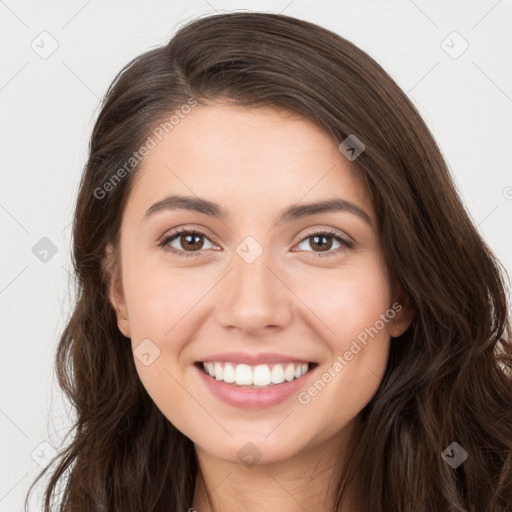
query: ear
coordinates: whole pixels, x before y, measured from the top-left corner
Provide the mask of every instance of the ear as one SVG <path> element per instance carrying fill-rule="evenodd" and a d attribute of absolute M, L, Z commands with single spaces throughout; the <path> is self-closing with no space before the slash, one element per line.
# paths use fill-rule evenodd
<path fill-rule="evenodd" d="M 389 331 L 392 337 L 397 337 L 402 335 L 410 326 L 414 317 L 416 312 L 409 295 L 404 292 L 400 285 L 399 291 L 393 303 L 392 309 L 395 311 L 395 315 L 389 324 Z"/>
<path fill-rule="evenodd" d="M 130 338 L 130 327 L 127 308 L 124 295 L 122 283 L 120 259 L 118 254 L 111 244 L 108 244 L 103 262 L 104 266 L 104 275 L 107 283 L 108 295 L 109 300 L 115 312 L 119 329 L 125 337 Z"/>

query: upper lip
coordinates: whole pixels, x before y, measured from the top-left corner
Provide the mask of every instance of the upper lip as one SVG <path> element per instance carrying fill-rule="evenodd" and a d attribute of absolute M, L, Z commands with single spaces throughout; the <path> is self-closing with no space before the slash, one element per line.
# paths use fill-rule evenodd
<path fill-rule="evenodd" d="M 312 362 L 311 360 L 295 357 L 297 356 L 291 356 L 284 354 L 267 352 L 255 354 L 256 353 L 238 352 L 231 352 L 227 353 L 222 353 L 204 357 L 199 362 L 225 362 L 240 363 L 250 365 L 264 364 L 283 363 L 293 362 L 302 363 L 308 363 Z"/>

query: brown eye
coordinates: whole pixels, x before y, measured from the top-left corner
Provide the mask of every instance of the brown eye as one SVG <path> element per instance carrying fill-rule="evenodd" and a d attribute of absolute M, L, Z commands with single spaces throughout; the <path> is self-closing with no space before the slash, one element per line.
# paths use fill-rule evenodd
<path fill-rule="evenodd" d="M 318 247 L 320 251 L 324 252 L 329 250 L 332 246 L 333 245 L 332 238 L 334 238 L 329 236 L 323 235 L 315 235 L 308 238 L 313 241 L 310 244 L 312 248 Z"/>
<path fill-rule="evenodd" d="M 203 243 L 201 239 L 202 235 L 194 233 L 189 234 L 183 234 L 179 235 L 179 239 L 182 246 L 185 250 L 196 250 L 202 248 Z"/>
<path fill-rule="evenodd" d="M 178 256 L 197 256 L 204 247 L 205 241 L 211 244 L 207 237 L 202 232 L 187 230 L 181 230 L 167 236 L 161 241 L 160 245 L 172 253 Z"/>
<path fill-rule="evenodd" d="M 301 250 L 306 250 L 306 252 L 313 252 L 315 256 L 329 256 L 338 254 L 344 250 L 353 247 L 353 243 L 350 241 L 345 239 L 335 232 L 329 231 L 320 231 L 308 235 L 299 243 L 299 247 L 302 245 L 308 244 L 314 251 L 309 251 L 303 246 Z M 332 251 L 333 246 L 334 244 L 334 248 Z"/>

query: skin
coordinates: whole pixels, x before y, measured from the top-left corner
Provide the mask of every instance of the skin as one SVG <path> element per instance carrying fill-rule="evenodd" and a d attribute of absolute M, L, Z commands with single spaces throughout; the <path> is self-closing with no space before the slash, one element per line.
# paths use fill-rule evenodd
<path fill-rule="evenodd" d="M 350 433 L 358 427 L 358 415 L 377 391 L 386 367 L 391 338 L 403 333 L 411 322 L 411 312 L 405 307 L 307 404 L 298 403 L 296 394 L 280 405 L 254 410 L 239 408 L 221 402 L 207 389 L 193 363 L 218 352 L 243 350 L 249 352 L 275 351 L 318 362 L 317 375 L 324 373 L 364 329 L 373 325 L 401 296 L 392 293 L 370 197 L 357 174 L 357 168 L 338 149 L 338 145 L 313 123 L 297 115 L 268 108 L 249 109 L 219 102 L 196 106 L 143 160 L 123 213 L 120 238 L 121 274 L 112 277 L 110 299 L 117 312 L 119 330 L 130 339 L 134 350 L 147 338 L 161 351 L 149 366 L 134 358 L 139 378 L 162 413 L 195 444 L 199 470 L 192 507 L 197 510 L 294 511 L 302 510 L 331 511 Z M 274 219 L 289 205 L 335 198 L 340 196 L 364 209 L 373 221 L 373 227 L 349 211 L 321 213 L 276 225 Z M 197 196 L 217 202 L 231 213 L 225 220 L 186 210 L 162 211 L 143 221 L 148 207 L 171 194 Z M 167 245 L 196 256 L 179 258 L 158 245 L 160 240 L 180 226 L 204 232 L 192 250 L 184 237 L 177 237 Z M 328 236 L 330 256 L 326 256 L 311 237 L 323 229 L 335 230 L 337 235 L 355 241 L 351 250 Z M 235 250 L 248 235 L 256 239 L 264 252 L 249 264 Z M 236 453 L 250 441 L 262 452 L 258 463 L 250 467 L 243 464 Z"/>

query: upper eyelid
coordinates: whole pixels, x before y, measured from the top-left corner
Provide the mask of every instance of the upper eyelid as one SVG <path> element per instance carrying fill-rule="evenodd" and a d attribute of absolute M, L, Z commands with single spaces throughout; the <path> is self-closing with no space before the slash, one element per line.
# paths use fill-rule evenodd
<path fill-rule="evenodd" d="M 337 237 L 348 242 L 352 242 L 352 238 L 347 234 L 343 233 L 343 234 L 334 228 L 315 228 L 309 231 L 302 235 L 299 241 L 301 241 L 313 235 L 318 233 L 322 233 L 330 235 L 334 237 Z"/>

